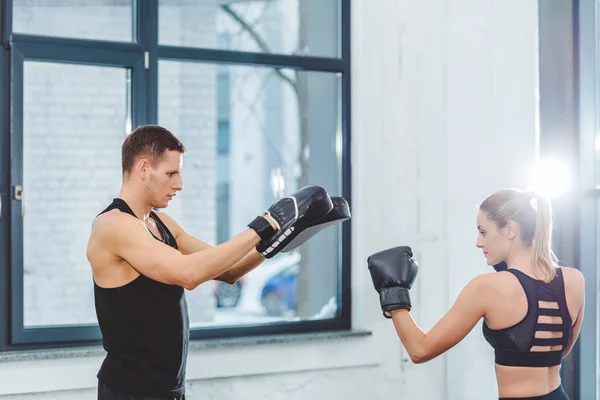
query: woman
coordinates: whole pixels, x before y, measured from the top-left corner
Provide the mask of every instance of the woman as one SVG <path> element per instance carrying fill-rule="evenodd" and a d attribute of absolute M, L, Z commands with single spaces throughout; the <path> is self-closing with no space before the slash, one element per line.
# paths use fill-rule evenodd
<path fill-rule="evenodd" d="M 495 351 L 495 369 L 500 399 L 569 399 L 562 387 L 559 372 L 562 359 L 568 355 L 579 335 L 585 302 L 583 275 L 575 268 L 558 267 L 551 247 L 552 225 L 552 212 L 549 200 L 536 194 L 507 188 L 492 194 L 481 203 L 477 219 L 478 236 L 476 246 L 482 250 L 488 264 L 500 271 L 482 274 L 471 280 L 462 291 L 448 313 L 426 334 L 415 323 L 409 311 L 411 307 L 409 292 L 418 270 L 409 247 L 403 246 L 382 251 L 369 257 L 368 264 L 375 288 L 379 293 L 382 310 L 385 316 L 392 319 L 399 337 L 414 363 L 426 362 L 445 352 L 461 341 L 483 317 L 483 334 Z M 505 263 L 506 268 L 497 268 Z"/>

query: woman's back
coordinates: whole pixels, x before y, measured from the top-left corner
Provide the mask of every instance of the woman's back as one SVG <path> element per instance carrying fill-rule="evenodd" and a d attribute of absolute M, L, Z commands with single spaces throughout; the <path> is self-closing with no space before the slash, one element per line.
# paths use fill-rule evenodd
<path fill-rule="evenodd" d="M 556 257 L 552 250 L 552 213 L 549 199 L 532 192 L 513 189 L 504 189 L 490 195 L 481 203 L 477 217 L 478 236 L 475 244 L 482 252 L 487 264 L 497 270 L 503 265 L 509 270 L 477 275 L 466 284 L 447 313 L 426 333 L 415 322 L 410 313 L 412 306 L 409 294 L 418 269 L 409 246 L 400 246 L 375 253 L 367 259 L 374 286 L 380 297 L 381 308 L 385 316 L 393 320 L 395 330 L 414 363 L 426 362 L 449 350 L 461 341 L 482 319 L 485 338 L 494 347 L 499 399 L 521 399 L 568 400 L 561 384 L 559 372 L 562 360 L 571 350 L 579 335 L 585 300 L 583 274 L 572 268 L 556 267 Z"/>
<path fill-rule="evenodd" d="M 488 293 L 487 310 L 484 320 L 483 330 L 487 340 L 496 350 L 496 373 L 500 397 L 520 397 L 537 396 L 551 392 L 560 386 L 560 360 L 568 354 L 579 333 L 583 302 L 584 285 L 581 273 L 575 269 L 563 267 L 557 270 L 557 274 L 551 283 L 546 283 L 528 274 L 515 269 L 493 274 L 494 283 Z"/>

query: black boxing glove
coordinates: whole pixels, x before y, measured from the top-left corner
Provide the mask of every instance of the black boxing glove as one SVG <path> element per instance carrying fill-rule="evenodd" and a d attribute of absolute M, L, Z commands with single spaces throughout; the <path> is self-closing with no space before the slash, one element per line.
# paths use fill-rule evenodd
<path fill-rule="evenodd" d="M 399 309 L 406 309 L 410 311 L 411 307 L 411 302 L 409 294 L 409 290 L 412 286 L 418 271 L 418 263 L 411 257 L 413 256 L 411 248 L 407 246 L 400 246 L 378 252 L 368 257 L 367 262 L 372 279 L 374 287 L 380 296 L 380 302 L 383 314 L 387 318 L 391 318 L 390 310 Z"/>

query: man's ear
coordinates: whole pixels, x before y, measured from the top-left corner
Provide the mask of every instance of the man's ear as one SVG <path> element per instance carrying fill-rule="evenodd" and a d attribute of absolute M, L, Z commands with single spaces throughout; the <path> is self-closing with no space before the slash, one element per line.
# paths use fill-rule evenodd
<path fill-rule="evenodd" d="M 135 171 L 142 180 L 144 180 L 147 178 L 150 165 L 147 159 L 140 159 L 135 165 Z"/>

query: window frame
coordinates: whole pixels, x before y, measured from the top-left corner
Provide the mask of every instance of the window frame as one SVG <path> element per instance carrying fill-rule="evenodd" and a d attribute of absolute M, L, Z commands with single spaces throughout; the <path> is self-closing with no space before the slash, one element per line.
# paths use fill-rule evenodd
<path fill-rule="evenodd" d="M 600 253 L 597 249 L 599 237 L 600 199 L 599 172 L 600 160 L 594 147 L 600 122 L 600 74 L 599 7 L 596 0 L 581 0 L 561 2 L 539 2 L 539 97 L 540 155 L 544 157 L 556 157 L 567 163 L 572 171 L 572 193 L 557 199 L 553 203 L 557 223 L 553 241 L 561 265 L 576 267 L 583 273 L 586 281 L 586 308 L 580 336 L 569 356 L 562 361 L 561 376 L 564 389 L 571 398 L 595 399 L 600 393 L 600 383 L 597 379 L 600 372 L 598 301 L 600 266 Z"/>
<path fill-rule="evenodd" d="M 598 130 L 600 123 L 600 43 L 598 37 L 600 26 L 598 21 L 600 10 L 597 0 L 581 0 L 576 2 L 573 10 L 575 82 L 575 117 L 579 143 L 579 175 L 578 180 L 581 197 L 579 207 L 578 236 L 575 240 L 579 254 L 578 263 L 586 281 L 586 304 L 584 318 L 576 350 L 575 374 L 573 378 L 576 398 L 591 399 L 600 397 L 600 348 L 599 342 L 600 328 L 598 303 L 600 299 L 600 249 L 598 251 L 600 218 L 600 178 L 599 174 L 600 156 L 590 143 L 595 143 L 600 137 Z"/>
<path fill-rule="evenodd" d="M 0 125 L 0 352 L 21 350 L 94 345 L 101 345 L 101 334 L 97 325 L 50 326 L 25 328 L 23 324 L 23 225 L 20 201 L 13 199 L 11 191 L 15 184 L 22 184 L 23 156 L 22 151 L 23 87 L 23 66 L 25 61 L 38 61 L 128 68 L 131 72 L 131 111 L 132 126 L 158 123 L 158 60 L 205 62 L 213 64 L 246 65 L 339 73 L 341 84 L 340 112 L 342 139 L 341 172 L 342 195 L 351 203 L 350 121 L 350 0 L 338 0 L 339 57 L 335 58 L 258 53 L 213 49 L 158 45 L 158 0 L 133 0 L 133 37 L 131 42 L 118 42 L 12 33 L 12 0 L 4 0 L 0 7 L 0 42 L 0 111 L 5 122 Z M 347 220 L 341 229 L 337 290 L 340 307 L 339 317 L 333 319 L 286 322 L 253 325 L 195 328 L 190 331 L 191 339 L 208 339 L 252 335 L 300 333 L 351 329 L 351 323 L 351 223 Z"/>

